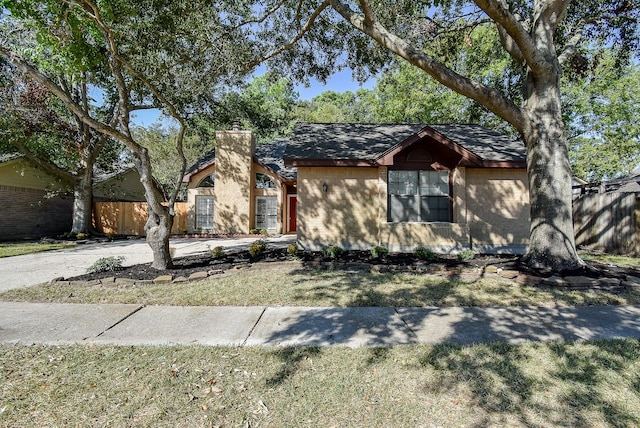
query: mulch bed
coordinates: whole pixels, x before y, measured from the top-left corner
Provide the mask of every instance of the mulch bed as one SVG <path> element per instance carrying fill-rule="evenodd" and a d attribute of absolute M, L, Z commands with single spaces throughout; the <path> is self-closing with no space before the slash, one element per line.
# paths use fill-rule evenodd
<path fill-rule="evenodd" d="M 628 275 L 640 277 L 640 269 L 611 266 L 593 261 L 586 261 L 585 266 L 578 270 L 561 272 L 552 272 L 534 269 L 520 263 L 520 257 L 511 255 L 476 255 L 472 260 L 462 261 L 452 255 L 438 255 L 434 260 L 426 261 L 418 260 L 413 253 L 396 253 L 387 255 L 384 259 L 373 258 L 369 251 L 347 251 L 335 260 L 324 256 L 319 252 L 300 252 L 294 257 L 288 254 L 286 249 L 267 249 L 260 257 L 253 260 L 246 251 L 226 253 L 221 259 L 215 259 L 208 253 L 176 258 L 171 269 L 159 270 L 150 267 L 150 263 L 126 267 L 116 271 L 87 274 L 67 279 L 73 281 L 88 281 L 111 277 L 141 280 L 152 280 L 162 275 L 170 275 L 174 277 L 188 277 L 193 273 L 205 271 L 226 271 L 255 263 L 269 263 L 299 260 L 303 265 L 312 268 L 329 266 L 333 269 L 353 270 L 359 266 L 379 266 L 391 271 L 411 270 L 413 266 L 423 268 L 431 266 L 446 270 L 480 269 L 490 265 L 503 270 L 517 271 L 522 274 L 548 278 L 552 275 L 569 276 L 583 276 L 591 278 L 610 278 L 623 279 Z"/>

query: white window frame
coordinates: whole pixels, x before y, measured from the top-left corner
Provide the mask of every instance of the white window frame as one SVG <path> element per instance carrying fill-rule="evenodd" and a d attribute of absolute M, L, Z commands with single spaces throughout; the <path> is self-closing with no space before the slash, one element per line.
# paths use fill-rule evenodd
<path fill-rule="evenodd" d="M 214 196 L 208 195 L 195 195 L 195 225 L 196 229 L 213 229 L 214 225 Z"/>
<path fill-rule="evenodd" d="M 277 229 L 277 225 L 278 205 L 276 196 L 256 196 L 255 211 L 255 228 L 258 229 L 273 230 Z"/>

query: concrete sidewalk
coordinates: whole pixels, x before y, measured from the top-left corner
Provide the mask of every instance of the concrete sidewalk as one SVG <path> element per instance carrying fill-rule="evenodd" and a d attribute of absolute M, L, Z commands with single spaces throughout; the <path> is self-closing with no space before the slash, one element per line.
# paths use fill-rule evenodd
<path fill-rule="evenodd" d="M 117 304 L 56 304 L 0 302 L 0 343 L 156 345 L 298 346 L 325 346 L 338 345 L 351 347 L 449 343 L 467 344 L 499 341 L 516 344 L 531 341 L 567 340 L 589 340 L 607 338 L 640 338 L 640 306 L 539 307 L 449 308 L 402 308 L 380 307 L 343 308 L 293 307 L 198 307 L 148 306 Z"/>

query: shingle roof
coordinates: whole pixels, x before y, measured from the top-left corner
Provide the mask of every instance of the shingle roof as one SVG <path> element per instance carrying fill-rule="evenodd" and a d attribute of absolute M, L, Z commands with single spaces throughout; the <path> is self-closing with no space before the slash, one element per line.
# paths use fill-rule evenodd
<path fill-rule="evenodd" d="M 256 151 L 255 156 L 259 162 L 277 173 L 286 180 L 295 180 L 297 177 L 297 168 L 293 167 L 286 167 L 284 163 L 284 154 L 289 142 L 289 139 L 280 139 L 269 143 L 256 145 Z"/>
<path fill-rule="evenodd" d="M 286 167 L 284 164 L 284 153 L 289 141 L 288 139 L 278 139 L 269 143 L 257 144 L 256 147 L 255 158 L 261 163 L 274 171 L 286 180 L 295 180 L 297 177 L 297 168 L 293 167 Z M 205 168 L 215 162 L 215 148 L 207 153 L 184 172 L 186 177 Z"/>
<path fill-rule="evenodd" d="M 413 124 L 360 124 L 338 123 L 297 123 L 285 154 L 285 158 L 296 159 L 364 160 L 374 160 L 382 153 L 420 131 L 425 125 Z"/>
<path fill-rule="evenodd" d="M 410 137 L 429 127 L 467 150 L 488 161 L 523 161 L 525 157 L 525 148 L 522 142 L 477 125 L 435 125 L 413 124 L 347 124 L 325 123 L 298 123 L 295 128 L 284 157 L 293 160 L 299 159 L 312 160 L 318 159 L 374 161 Z"/>

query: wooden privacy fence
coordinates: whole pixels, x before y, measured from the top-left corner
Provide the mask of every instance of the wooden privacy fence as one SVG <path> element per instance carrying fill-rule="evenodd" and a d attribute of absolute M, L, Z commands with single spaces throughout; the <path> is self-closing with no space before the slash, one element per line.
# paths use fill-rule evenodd
<path fill-rule="evenodd" d="M 145 236 L 144 226 L 148 218 L 148 210 L 146 202 L 95 202 L 94 207 L 93 216 L 94 226 L 98 232 L 109 234 L 115 234 Z M 182 234 L 187 228 L 187 220 L 188 204 L 185 202 L 179 202 L 174 204 L 175 214 L 171 234 Z"/>
<path fill-rule="evenodd" d="M 581 195 L 573 200 L 574 231 L 577 245 L 583 245 L 611 252 L 626 254 L 631 253 L 640 254 L 640 193 L 632 193 L 610 192 L 612 193 L 600 193 Z"/>

